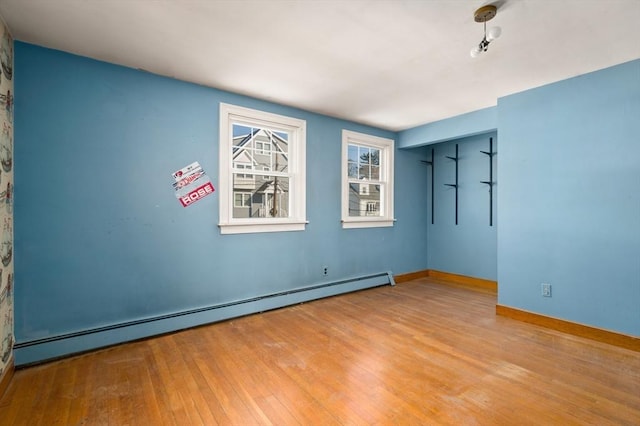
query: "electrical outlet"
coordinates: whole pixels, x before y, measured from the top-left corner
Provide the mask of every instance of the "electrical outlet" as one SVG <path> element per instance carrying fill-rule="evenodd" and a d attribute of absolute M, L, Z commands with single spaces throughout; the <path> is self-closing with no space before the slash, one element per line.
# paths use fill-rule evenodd
<path fill-rule="evenodd" d="M 545 297 L 551 297 L 552 295 L 552 288 L 551 284 L 543 283 L 541 285 L 542 296 Z"/>
<path fill-rule="evenodd" d="M 329 275 L 328 274 L 328 266 L 323 266 L 322 269 L 322 274 L 325 276 Z"/>

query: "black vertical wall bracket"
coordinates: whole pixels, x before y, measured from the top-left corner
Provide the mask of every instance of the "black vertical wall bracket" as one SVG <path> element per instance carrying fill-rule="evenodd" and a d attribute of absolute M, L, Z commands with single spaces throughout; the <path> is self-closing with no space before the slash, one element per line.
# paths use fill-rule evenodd
<path fill-rule="evenodd" d="M 494 184 L 493 177 L 493 157 L 495 154 L 493 151 L 493 138 L 490 138 L 489 145 L 489 152 L 483 151 L 479 151 L 482 153 L 488 155 L 489 159 L 489 181 L 481 181 L 481 183 L 488 185 L 489 189 L 489 223 L 491 227 L 493 224 L 493 188 Z"/>
<path fill-rule="evenodd" d="M 434 149 L 431 149 L 431 159 L 430 161 L 424 160 L 421 161 L 426 164 L 431 166 L 431 223 L 434 224 L 434 170 L 435 166 L 434 155 Z"/>
<path fill-rule="evenodd" d="M 458 162 L 459 158 L 458 153 L 458 144 L 456 144 L 455 151 L 455 157 L 447 156 L 445 157 L 452 160 L 455 162 L 455 184 L 445 184 L 445 186 L 453 187 L 455 190 L 455 224 L 458 225 L 458 168 Z"/>

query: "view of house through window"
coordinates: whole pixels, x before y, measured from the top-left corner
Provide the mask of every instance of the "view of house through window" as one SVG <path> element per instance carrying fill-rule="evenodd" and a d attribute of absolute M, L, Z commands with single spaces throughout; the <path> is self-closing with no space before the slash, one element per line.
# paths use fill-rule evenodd
<path fill-rule="evenodd" d="M 349 216 L 380 216 L 380 195 L 384 185 L 380 180 L 380 151 L 379 149 L 353 144 L 348 144 L 348 162 L 349 196 L 348 212 Z"/>
<path fill-rule="evenodd" d="M 288 134 L 263 128 L 249 127 L 239 124 L 233 124 L 232 170 L 234 199 L 233 218 L 255 218 L 288 217 L 289 207 L 288 142 Z"/>
<path fill-rule="evenodd" d="M 306 121 L 298 119 L 228 104 L 220 104 L 220 160 L 219 175 L 220 217 L 219 226 L 223 234 L 263 232 L 300 231 L 305 229 L 306 222 L 306 175 L 305 171 L 306 155 Z"/>
<path fill-rule="evenodd" d="M 394 140 L 343 130 L 342 147 L 342 222 L 344 228 L 352 228 L 393 226 L 393 168 Z"/>

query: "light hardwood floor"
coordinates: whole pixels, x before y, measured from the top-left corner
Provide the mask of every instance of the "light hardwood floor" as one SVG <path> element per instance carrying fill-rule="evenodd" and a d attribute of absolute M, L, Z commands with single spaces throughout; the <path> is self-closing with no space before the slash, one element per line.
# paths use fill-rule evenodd
<path fill-rule="evenodd" d="M 320 425 L 431 425 L 640 425 L 640 353 L 599 343 L 495 315 L 496 295 L 443 284 L 427 278 L 325 299 L 123 345 L 18 371 L 0 403 L 0 425 Z"/>

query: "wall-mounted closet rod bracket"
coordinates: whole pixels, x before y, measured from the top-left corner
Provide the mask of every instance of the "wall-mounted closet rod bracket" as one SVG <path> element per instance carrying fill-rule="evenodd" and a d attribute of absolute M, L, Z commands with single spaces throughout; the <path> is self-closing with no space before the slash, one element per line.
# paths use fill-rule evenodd
<path fill-rule="evenodd" d="M 493 150 L 493 138 L 490 138 L 490 142 L 489 151 L 480 151 L 481 153 L 486 154 L 489 158 L 489 181 L 481 181 L 481 183 L 489 185 L 489 201 L 490 207 L 489 205 L 490 226 L 494 225 L 492 220 L 493 214 L 493 185 L 495 184 L 493 181 L 493 157 L 496 153 Z"/>
<path fill-rule="evenodd" d="M 421 160 L 421 162 L 431 166 L 431 223 L 434 224 L 434 172 L 435 166 L 434 153 L 434 149 L 431 149 L 431 159 L 430 161 L 426 160 Z"/>
<path fill-rule="evenodd" d="M 456 144 L 455 157 L 447 156 L 445 157 L 452 160 L 455 162 L 455 184 L 445 184 L 445 186 L 453 187 L 455 190 L 455 224 L 458 225 L 458 182 L 459 184 L 458 177 L 458 161 L 459 157 L 458 152 L 458 144 Z"/>

